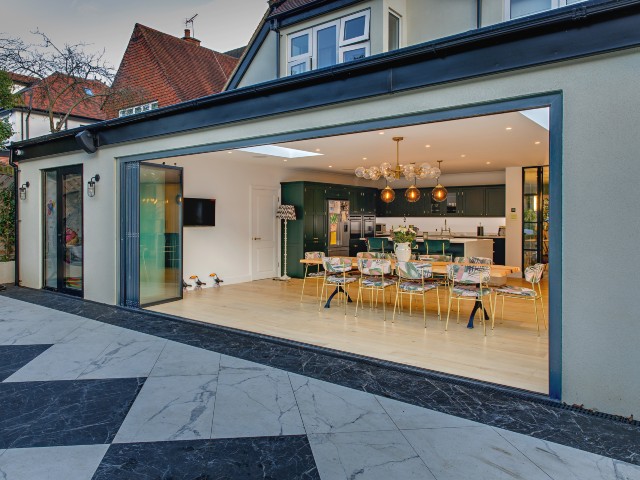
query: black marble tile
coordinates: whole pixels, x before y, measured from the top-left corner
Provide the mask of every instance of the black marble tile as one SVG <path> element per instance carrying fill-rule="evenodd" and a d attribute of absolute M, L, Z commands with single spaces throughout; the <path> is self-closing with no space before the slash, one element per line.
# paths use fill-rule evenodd
<path fill-rule="evenodd" d="M 90 302 L 45 291 L 11 287 L 0 294 L 183 343 L 267 365 L 359 390 L 364 391 L 542 439 L 640 465 L 640 422 L 627 423 L 577 409 L 571 409 L 544 396 L 395 363 L 214 325 L 143 311 L 138 311 Z"/>
<path fill-rule="evenodd" d="M 0 449 L 111 443 L 143 384 L 145 379 L 129 378 L 120 379 L 31 382 L 0 383 Z"/>
<path fill-rule="evenodd" d="M 0 382 L 7 378 L 48 349 L 52 345 L 10 345 L 6 346 L 0 346 Z"/>
<path fill-rule="evenodd" d="M 116 444 L 111 444 L 92 480 L 167 479 L 196 480 L 261 479 L 285 480 L 290 479 L 309 480 L 320 479 L 306 435 L 270 437 L 241 438 L 206 440 Z"/>

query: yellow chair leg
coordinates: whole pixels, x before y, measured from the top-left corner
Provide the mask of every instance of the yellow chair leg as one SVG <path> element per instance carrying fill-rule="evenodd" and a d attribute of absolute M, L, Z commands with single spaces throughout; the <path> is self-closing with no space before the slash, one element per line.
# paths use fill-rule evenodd
<path fill-rule="evenodd" d="M 359 280 L 358 289 L 358 294 L 356 302 L 356 307 L 354 317 L 357 317 L 358 315 L 358 307 L 362 292 L 362 287 L 361 280 Z"/>
<path fill-rule="evenodd" d="M 484 335 L 486 338 L 486 322 L 484 318 L 484 312 L 485 310 L 483 297 L 481 295 L 480 299 L 481 307 L 482 308 L 481 313 L 482 322 L 483 326 Z"/>
<path fill-rule="evenodd" d="M 305 265 L 305 271 L 303 281 L 302 289 L 300 299 L 301 304 L 302 302 L 304 291 L 307 275 L 308 269 L 308 265 Z"/>
<path fill-rule="evenodd" d="M 447 318 L 445 326 L 445 331 L 449 330 L 448 329 L 448 325 L 450 314 L 451 307 L 453 298 L 451 294 L 450 293 L 449 298 L 448 311 Z"/>
<path fill-rule="evenodd" d="M 537 335 L 540 336 L 540 328 L 538 314 L 537 305 L 537 301 L 534 296 L 534 302 L 533 300 L 534 305 L 534 309 L 537 327 Z"/>
<path fill-rule="evenodd" d="M 423 307 L 423 312 L 424 328 L 426 329 L 427 326 L 426 321 L 426 293 L 423 289 L 422 297 Z"/>
<path fill-rule="evenodd" d="M 323 300 L 325 288 L 326 283 L 323 279 L 323 283 L 320 297 L 318 310 L 320 313 L 322 306 Z"/>

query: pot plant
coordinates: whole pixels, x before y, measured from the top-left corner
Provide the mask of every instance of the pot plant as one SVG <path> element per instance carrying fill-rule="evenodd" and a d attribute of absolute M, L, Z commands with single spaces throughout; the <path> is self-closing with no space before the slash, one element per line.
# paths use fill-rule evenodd
<path fill-rule="evenodd" d="M 394 249 L 397 259 L 405 262 L 410 260 L 412 251 L 411 250 L 411 243 L 416 239 L 416 231 L 407 227 L 399 227 L 392 230 L 392 239 L 394 242 Z"/>

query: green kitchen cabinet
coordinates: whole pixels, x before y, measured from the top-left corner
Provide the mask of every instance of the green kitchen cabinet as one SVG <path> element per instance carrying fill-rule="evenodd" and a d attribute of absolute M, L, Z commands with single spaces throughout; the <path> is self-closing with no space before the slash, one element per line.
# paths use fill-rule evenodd
<path fill-rule="evenodd" d="M 457 190 L 461 200 L 461 209 L 459 213 L 461 216 L 472 217 L 479 217 L 485 215 L 485 187 L 462 187 Z"/>
<path fill-rule="evenodd" d="M 494 217 L 504 217 L 506 214 L 506 189 L 504 185 L 500 185 L 496 186 L 485 187 L 485 216 Z"/>

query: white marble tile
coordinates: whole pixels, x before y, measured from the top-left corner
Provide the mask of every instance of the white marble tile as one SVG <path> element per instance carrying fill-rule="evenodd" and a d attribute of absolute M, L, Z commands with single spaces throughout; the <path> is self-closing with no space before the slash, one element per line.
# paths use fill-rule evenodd
<path fill-rule="evenodd" d="M 150 376 L 195 375 L 209 375 L 218 374 L 220 366 L 220 353 L 209 351 L 172 341 L 168 341 L 151 372 Z"/>
<path fill-rule="evenodd" d="M 320 477 L 324 480 L 388 480 L 392 479 L 413 480 L 422 480 L 435 479 L 424 463 L 404 437 L 400 431 L 382 431 L 380 432 L 363 432 L 316 434 L 309 434 L 308 437 Z"/>
<path fill-rule="evenodd" d="M 469 479 L 478 480 L 549 480 L 549 476 L 490 427 L 473 427 L 469 428 L 450 428 L 403 430 L 403 434 L 421 457 L 434 476 L 439 480 Z"/>
<path fill-rule="evenodd" d="M 390 430 L 397 430 L 396 426 L 373 395 L 365 392 L 358 391 L 330 383 L 294 374 L 290 374 L 294 391 L 307 433 L 324 433 Z"/>
<path fill-rule="evenodd" d="M 400 429 L 413 429 L 436 428 L 459 427 L 480 427 L 484 425 L 482 424 L 458 417 L 431 410 L 384 397 L 376 396 L 381 405 Z"/>
<path fill-rule="evenodd" d="M 63 343 L 67 344 L 76 343 L 101 343 L 105 342 L 110 343 L 114 342 L 125 330 L 120 327 L 114 326 L 91 320 L 89 320 L 63 338 L 57 343 Z"/>
<path fill-rule="evenodd" d="M 272 367 L 265 365 L 249 361 L 235 357 L 222 354 L 220 361 L 220 373 L 249 373 L 263 371 L 261 372 L 277 370 Z"/>
<path fill-rule="evenodd" d="M 563 480 L 617 480 L 612 459 L 580 450 L 501 429 L 494 428 L 498 433 L 550 476 L 554 479 Z"/>
<path fill-rule="evenodd" d="M 3 323 L 0 327 L 0 344 L 5 345 L 51 344 L 60 342 L 63 338 L 82 325 L 87 320 L 80 317 L 55 321 L 46 321 L 35 319 L 29 316 L 27 320 L 14 320 Z"/>
<path fill-rule="evenodd" d="M 57 344 L 52 346 L 40 355 L 5 380 L 5 382 L 40 381 L 63 380 L 73 380 L 78 378 L 82 372 L 98 359 L 108 346 L 108 343 L 90 343 L 86 344 Z"/>
<path fill-rule="evenodd" d="M 204 439 L 210 438 L 217 384 L 217 375 L 157 377 L 147 379 L 113 441 L 117 443 L 183 440 Z"/>
<path fill-rule="evenodd" d="M 109 345 L 101 355 L 86 368 L 78 378 L 83 379 L 144 377 L 148 376 L 159 356 L 167 341 L 165 340 L 156 340 L 158 341 L 135 342 L 123 346 L 116 342 Z"/>
<path fill-rule="evenodd" d="M 212 438 L 220 438 L 289 435 L 304 434 L 305 432 L 290 382 L 287 373 L 276 369 L 270 371 L 230 372 L 221 370 L 220 374 L 213 423 Z"/>
<path fill-rule="evenodd" d="M 78 446 L 49 447 L 33 448 L 10 449 L 0 456 L 0 478 L 6 480 L 86 480 L 91 478 L 99 465 L 107 450 L 110 445 L 82 445 Z"/>
<path fill-rule="evenodd" d="M 640 466 L 627 463 L 622 461 L 614 460 L 613 462 L 614 466 L 614 470 L 616 475 L 616 480 L 640 480 Z"/>

